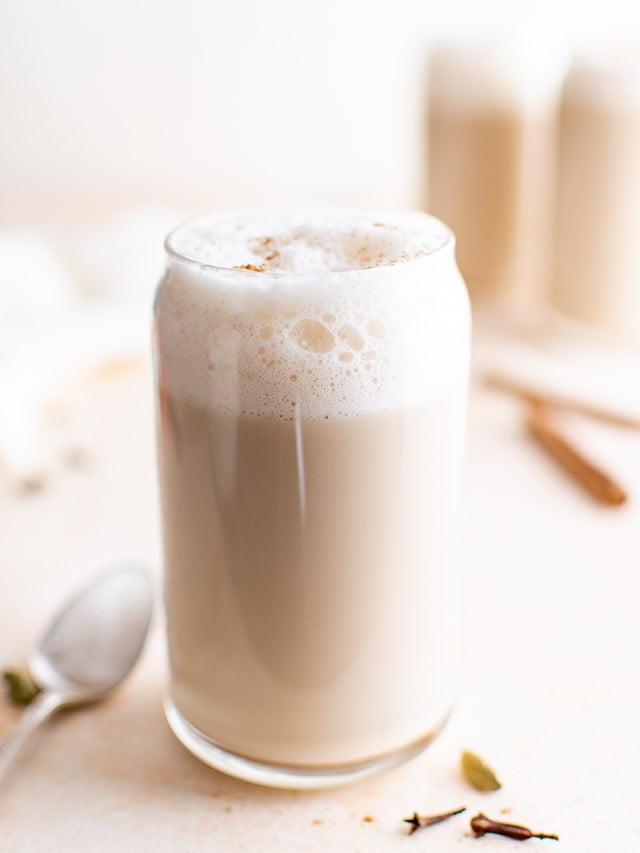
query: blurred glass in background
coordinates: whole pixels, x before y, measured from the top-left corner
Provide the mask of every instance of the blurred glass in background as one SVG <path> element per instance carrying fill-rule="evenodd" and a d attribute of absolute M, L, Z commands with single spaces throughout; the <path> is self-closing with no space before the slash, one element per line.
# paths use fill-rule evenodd
<path fill-rule="evenodd" d="M 514 38 L 501 42 L 464 41 L 436 47 L 431 62 L 429 110 L 429 206 L 433 213 L 449 223 L 457 235 L 457 259 L 473 299 L 499 301 L 524 309 L 540 298 L 548 281 L 556 158 L 556 121 L 557 99 L 565 52 L 554 47 Z"/>
<path fill-rule="evenodd" d="M 567 318 L 598 330 L 601 334 L 631 342 L 640 342 L 640 45 L 639 41 L 634 48 L 625 47 L 582 53 L 574 59 L 563 88 L 559 128 L 559 153 L 556 248 L 552 298 L 554 306 Z"/>

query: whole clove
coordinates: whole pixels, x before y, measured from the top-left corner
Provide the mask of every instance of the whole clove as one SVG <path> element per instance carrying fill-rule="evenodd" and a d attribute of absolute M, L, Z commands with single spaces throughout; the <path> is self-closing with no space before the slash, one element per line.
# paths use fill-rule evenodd
<path fill-rule="evenodd" d="M 444 821 L 453 816 L 460 814 L 466 810 L 466 807 L 462 807 L 455 810 L 429 816 L 420 815 L 414 811 L 412 818 L 405 818 L 403 822 L 410 824 L 409 834 L 413 834 L 418 829 L 434 825 Z"/>
<path fill-rule="evenodd" d="M 555 834 L 536 833 L 524 826 L 496 821 L 492 820 L 480 812 L 470 820 L 470 825 L 477 838 L 486 834 L 494 834 L 501 835 L 516 840 L 523 841 L 533 838 L 559 840 L 559 837 Z"/>

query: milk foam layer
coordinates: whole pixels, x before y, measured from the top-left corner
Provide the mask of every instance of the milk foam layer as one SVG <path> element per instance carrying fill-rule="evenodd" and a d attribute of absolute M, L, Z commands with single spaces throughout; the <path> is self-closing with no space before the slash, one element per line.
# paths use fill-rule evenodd
<path fill-rule="evenodd" d="M 450 239 L 447 230 L 424 217 L 398 212 L 377 216 L 362 212 L 255 211 L 238 213 L 226 216 L 205 216 L 184 225 L 171 234 L 166 244 L 170 251 L 195 262 L 220 268 L 267 272 L 303 273 L 318 272 L 336 272 L 379 267 L 431 254 Z"/>
<path fill-rule="evenodd" d="M 170 264 L 156 303 L 157 331 L 161 339 L 160 382 L 174 396 L 230 413 L 294 420 L 300 417 L 318 419 L 364 415 L 419 403 L 466 378 L 468 323 L 460 323 L 461 306 L 466 317 L 466 294 L 453 258 L 454 238 L 439 221 L 420 213 L 257 213 L 204 218 L 180 227 L 169 239 Z"/>

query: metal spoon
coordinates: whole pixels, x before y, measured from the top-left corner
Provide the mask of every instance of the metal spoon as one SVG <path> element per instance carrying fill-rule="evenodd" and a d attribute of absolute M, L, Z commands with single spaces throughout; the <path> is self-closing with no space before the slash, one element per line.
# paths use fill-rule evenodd
<path fill-rule="evenodd" d="M 29 669 L 32 677 L 42 691 L 26 709 L 19 721 L 0 745 L 0 777 L 35 729 L 58 709 L 102 700 L 130 673 L 142 650 L 150 622 L 152 607 L 152 589 L 147 573 L 135 568 L 122 568 L 104 573 L 84 588 L 58 613 L 29 660 Z"/>

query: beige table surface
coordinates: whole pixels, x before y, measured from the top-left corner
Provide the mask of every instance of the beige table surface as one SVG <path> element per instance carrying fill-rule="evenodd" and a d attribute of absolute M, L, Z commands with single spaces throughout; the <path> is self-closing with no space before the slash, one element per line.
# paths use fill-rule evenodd
<path fill-rule="evenodd" d="M 575 429 L 630 489 L 631 501 L 617 511 L 600 507 L 574 487 L 529 441 L 518 403 L 477 387 L 472 398 L 467 478 L 467 550 L 460 689 L 454 717 L 439 740 L 418 759 L 386 775 L 346 789 L 319 793 L 296 793 L 262 789 L 226 777 L 200 764 L 175 741 L 160 710 L 166 677 L 160 611 L 143 661 L 117 698 L 88 710 L 61 715 L 33 742 L 0 785 L 0 850 L 5 851 L 397 851 L 505 851 L 518 848 L 517 842 L 491 836 L 473 839 L 467 819 L 477 811 L 517 822 L 560 835 L 561 842 L 528 840 L 526 850 L 555 849 L 580 852 L 640 851 L 640 435 L 613 428 L 576 422 Z M 20 662 L 51 611 L 79 582 L 110 563 L 130 559 L 148 563 L 159 585 L 160 555 L 149 378 L 147 368 L 129 374 L 108 376 L 77 388 L 73 396 L 73 440 L 88 450 L 82 467 L 68 467 L 57 460 L 42 491 L 22 495 L 6 477 L 0 480 L 0 666 Z M 500 792 L 482 795 L 466 786 L 457 770 L 460 750 L 467 747 L 486 756 L 504 781 Z M 467 805 L 467 814 L 409 837 L 401 819 L 416 810 L 431 813 Z M 18 716 L 0 697 L 0 736 Z M 71 439 L 63 428 L 56 439 L 61 451 Z"/>

